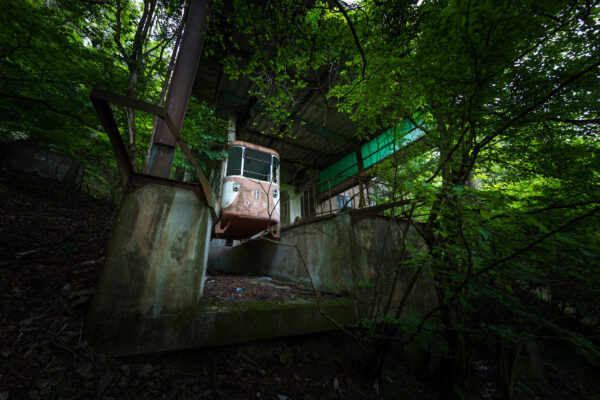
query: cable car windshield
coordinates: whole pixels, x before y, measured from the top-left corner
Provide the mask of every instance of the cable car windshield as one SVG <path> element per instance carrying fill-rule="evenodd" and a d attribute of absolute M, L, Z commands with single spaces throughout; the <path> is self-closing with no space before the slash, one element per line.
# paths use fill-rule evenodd
<path fill-rule="evenodd" d="M 249 148 L 235 146 L 228 149 L 227 166 L 226 176 L 241 175 L 248 178 L 269 182 L 273 177 L 273 182 L 277 184 L 278 173 L 277 169 L 279 165 L 279 159 L 272 154 Z"/>

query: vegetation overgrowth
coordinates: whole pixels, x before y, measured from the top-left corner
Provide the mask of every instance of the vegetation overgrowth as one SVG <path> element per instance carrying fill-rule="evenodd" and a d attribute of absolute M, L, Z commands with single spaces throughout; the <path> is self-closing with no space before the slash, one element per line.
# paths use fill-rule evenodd
<path fill-rule="evenodd" d="M 350 3 L 333 0 L 306 3 L 288 0 L 258 2 L 214 1 L 205 47 L 206 55 L 222 54 L 225 74 L 248 77 L 254 83 L 252 93 L 279 130 L 288 126 L 298 88 L 315 87 L 326 100 L 328 112 L 344 112 L 358 126 L 357 137 L 364 140 L 420 112 L 420 120 L 412 122 L 425 133 L 423 138 L 377 166 L 375 174 L 395 188 L 387 198 L 411 200 L 406 205 L 392 210 L 391 216 L 407 219 L 423 237 L 427 249 L 401 249 L 405 259 L 397 268 L 432 274 L 441 305 L 429 314 L 400 318 L 402 310 L 384 310 L 364 325 L 372 350 L 370 369 L 374 380 L 384 372 L 389 346 L 421 346 L 435 361 L 429 371 L 442 394 L 466 397 L 472 356 L 484 345 L 497 370 L 497 388 L 505 399 L 540 389 L 560 366 L 543 364 L 543 345 L 554 341 L 579 354 L 587 366 L 599 367 L 600 299 L 600 146 L 598 102 L 600 90 L 600 9 L 597 1 L 506 1 L 366 0 Z M 108 139 L 99 126 L 88 98 L 91 86 L 101 86 L 160 105 L 185 6 L 178 1 L 66 1 L 0 0 L 3 22 L 0 32 L 0 136 L 27 139 L 58 149 L 87 163 L 89 187 L 110 189 L 118 183 Z M 225 126 L 207 105 L 192 105 L 184 137 L 200 152 L 211 153 L 210 145 L 224 136 Z M 142 168 L 154 120 L 128 111 L 117 114 L 137 168 Z M 253 49 L 249 58 L 235 55 L 239 36 Z M 580 388 L 577 395 L 594 397 Z"/>

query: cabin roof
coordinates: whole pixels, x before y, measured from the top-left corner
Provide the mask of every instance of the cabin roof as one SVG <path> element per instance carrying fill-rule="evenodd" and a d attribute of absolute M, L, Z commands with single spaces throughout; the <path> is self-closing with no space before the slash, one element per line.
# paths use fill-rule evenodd
<path fill-rule="evenodd" d="M 265 147 L 263 146 L 257 145 L 254 143 L 239 141 L 236 141 L 238 140 L 230 142 L 227 146 L 227 148 L 234 146 L 241 146 L 250 148 L 267 153 L 272 154 L 278 157 L 280 157 L 279 156 L 278 152 L 270 148 Z"/>

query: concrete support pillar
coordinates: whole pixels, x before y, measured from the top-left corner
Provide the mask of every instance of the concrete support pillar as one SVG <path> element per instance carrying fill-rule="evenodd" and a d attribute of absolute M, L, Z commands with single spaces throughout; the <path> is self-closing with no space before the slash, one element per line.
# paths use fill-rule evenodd
<path fill-rule="evenodd" d="M 359 195 L 359 208 L 365 207 L 367 203 L 366 204 L 365 191 L 366 187 L 363 182 L 362 177 L 364 171 L 364 167 L 362 155 L 360 148 L 355 152 L 357 162 L 358 172 L 359 179 L 358 177 Z"/>
<path fill-rule="evenodd" d="M 229 118 L 228 131 L 228 140 L 227 138 L 228 143 L 230 143 L 236 140 L 236 120 L 233 116 Z"/>
<path fill-rule="evenodd" d="M 184 347 L 193 326 L 193 316 L 203 292 L 212 221 L 212 212 L 209 206 L 191 190 L 154 184 L 150 184 L 124 196 L 109 246 L 106 261 L 99 280 L 88 317 L 86 332 L 89 341 L 97 350 L 113 356 L 163 351 Z"/>

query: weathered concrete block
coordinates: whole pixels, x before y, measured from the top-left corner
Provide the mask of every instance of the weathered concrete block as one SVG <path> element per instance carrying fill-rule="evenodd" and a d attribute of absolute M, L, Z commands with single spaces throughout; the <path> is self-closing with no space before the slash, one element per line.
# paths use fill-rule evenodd
<path fill-rule="evenodd" d="M 322 312 L 346 328 L 358 322 L 356 303 L 349 299 L 327 299 L 320 303 L 320 313 L 316 303 L 303 300 L 288 302 L 203 303 L 186 311 L 165 313 L 157 317 L 149 325 L 147 316 L 141 313 L 131 313 L 124 322 L 123 331 L 136 331 L 135 340 L 129 335 L 120 335 L 112 337 L 110 346 L 101 347 L 102 351 L 111 356 L 124 356 L 226 345 L 257 340 L 322 332 L 336 330 L 337 326 L 321 314 Z"/>
<path fill-rule="evenodd" d="M 315 333 L 335 330 L 339 328 L 329 318 L 346 327 L 356 324 L 358 320 L 356 302 L 349 299 L 338 298 L 322 300 L 319 306 L 314 302 L 298 299 L 294 301 L 282 302 L 248 302 L 238 303 L 204 304 L 199 310 L 194 320 L 195 324 L 194 334 L 191 345 L 195 347 L 205 347 L 238 343 L 256 340 Z"/>
<path fill-rule="evenodd" d="M 390 296 L 390 312 L 398 307 L 417 269 L 407 263 L 400 263 L 400 246 L 403 234 L 402 226 L 388 218 L 348 213 L 282 229 L 280 242 L 297 245 L 305 258 L 307 266 L 316 288 L 325 292 L 350 295 L 359 300 L 361 315 L 369 315 L 372 310 L 377 314 L 386 307 Z M 309 286 L 310 282 L 306 269 L 295 247 L 259 240 L 255 240 L 233 247 L 211 246 L 207 268 L 225 272 L 264 274 L 281 280 L 294 282 Z M 438 305 L 437 296 L 431 277 L 426 270 L 428 266 L 420 264 L 421 272 L 406 302 L 404 310 L 425 313 Z M 412 251 L 424 248 L 424 244 L 416 232 L 410 228 L 405 242 Z M 397 270 L 398 275 L 394 289 L 392 283 Z"/>
<path fill-rule="evenodd" d="M 190 190 L 150 184 L 134 192 L 124 196 L 107 253 L 106 261 L 99 280 L 88 317 L 86 332 L 90 341 L 96 348 L 109 354 L 128 353 L 127 347 L 137 348 L 134 352 L 140 352 L 139 343 L 147 343 L 149 339 L 153 346 L 167 348 L 173 344 L 185 342 L 192 326 L 174 326 L 170 323 L 172 315 L 193 315 L 202 295 L 212 220 L 211 208 Z M 185 319 L 176 318 L 180 324 L 185 324 Z"/>

